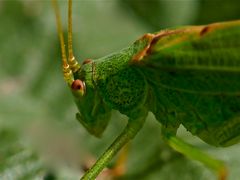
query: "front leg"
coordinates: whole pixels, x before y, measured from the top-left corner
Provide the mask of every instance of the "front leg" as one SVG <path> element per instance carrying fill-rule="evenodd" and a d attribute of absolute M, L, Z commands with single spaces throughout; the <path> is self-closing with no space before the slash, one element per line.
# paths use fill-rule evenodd
<path fill-rule="evenodd" d="M 112 144 L 101 156 L 97 161 L 84 175 L 81 179 L 84 180 L 94 180 L 98 175 L 106 166 L 124 145 L 125 145 L 132 139 L 133 139 L 138 132 L 142 127 L 144 123 L 147 116 L 147 111 L 144 109 L 138 109 L 140 110 L 134 112 L 129 119 L 127 125 L 123 131 L 116 139 Z"/>

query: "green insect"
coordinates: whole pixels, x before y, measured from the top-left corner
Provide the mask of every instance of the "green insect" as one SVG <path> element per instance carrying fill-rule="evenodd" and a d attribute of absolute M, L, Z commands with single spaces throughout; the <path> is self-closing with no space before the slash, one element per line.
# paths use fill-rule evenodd
<path fill-rule="evenodd" d="M 60 17 L 56 2 L 53 0 L 55 9 L 59 35 L 61 44 L 64 77 L 74 97 L 78 108 L 77 119 L 91 134 L 100 137 L 107 126 L 113 109 L 117 110 L 129 117 L 128 123 L 125 129 L 89 170 L 85 174 L 82 179 L 95 179 L 98 175 L 120 149 L 124 147 L 138 132 L 142 127 L 149 111 L 153 113 L 162 126 L 162 137 L 172 148 L 190 158 L 201 162 L 215 172 L 221 180 L 226 179 L 227 171 L 223 162 L 213 158 L 196 148 L 186 143 L 175 135 L 181 124 L 194 135 L 197 136 L 210 145 L 223 147 L 235 144 L 240 141 L 240 20 L 200 26 L 187 26 L 182 28 L 165 30 L 152 34 L 146 34 L 128 47 L 120 51 L 96 60 L 90 59 L 85 60 L 81 65 L 74 59 L 72 47 L 72 2 L 69 0 L 68 35 L 68 61 L 66 55 Z"/>

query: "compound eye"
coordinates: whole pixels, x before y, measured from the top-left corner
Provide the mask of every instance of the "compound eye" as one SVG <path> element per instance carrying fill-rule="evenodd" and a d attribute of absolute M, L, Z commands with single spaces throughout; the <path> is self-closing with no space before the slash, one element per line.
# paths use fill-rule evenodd
<path fill-rule="evenodd" d="M 71 86 L 72 90 L 77 91 L 78 91 L 82 94 L 80 95 L 84 95 L 85 91 L 85 85 L 84 81 L 82 81 L 78 79 L 74 80 Z"/>

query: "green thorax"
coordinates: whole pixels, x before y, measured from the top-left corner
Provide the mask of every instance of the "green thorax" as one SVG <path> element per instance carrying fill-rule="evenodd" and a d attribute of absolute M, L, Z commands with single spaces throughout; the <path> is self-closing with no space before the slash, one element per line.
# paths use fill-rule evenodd
<path fill-rule="evenodd" d="M 141 106 L 145 103 L 146 96 L 146 92 L 147 84 L 145 78 L 141 72 L 132 63 L 132 59 L 136 54 L 144 49 L 148 43 L 146 39 L 140 39 L 133 44 L 127 48 L 117 53 L 112 54 L 108 56 L 98 59 L 93 62 L 93 77 L 95 85 L 100 93 L 105 103 L 109 105 L 113 109 L 119 110 L 122 113 L 130 116 L 133 111 Z"/>

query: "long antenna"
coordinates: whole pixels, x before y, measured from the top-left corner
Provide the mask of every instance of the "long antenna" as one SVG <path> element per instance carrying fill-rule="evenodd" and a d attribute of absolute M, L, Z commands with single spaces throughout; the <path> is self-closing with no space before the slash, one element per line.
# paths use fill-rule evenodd
<path fill-rule="evenodd" d="M 73 77 L 72 70 L 71 70 L 69 65 L 67 61 L 65 45 L 63 32 L 62 27 L 61 19 L 59 11 L 59 8 L 56 0 L 52 0 L 52 2 L 55 12 L 56 17 L 57 27 L 60 43 L 61 49 L 62 61 L 62 65 L 64 77 L 65 81 L 71 86 L 71 85 L 73 81 Z"/>
<path fill-rule="evenodd" d="M 70 67 L 70 68 L 73 72 L 73 73 L 77 71 L 78 69 L 79 71 L 80 66 L 76 60 L 73 54 L 72 32 L 72 0 L 69 0 L 68 3 L 68 60 Z"/>

